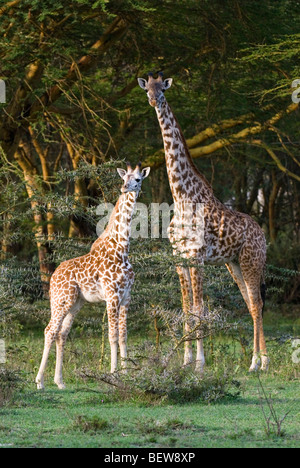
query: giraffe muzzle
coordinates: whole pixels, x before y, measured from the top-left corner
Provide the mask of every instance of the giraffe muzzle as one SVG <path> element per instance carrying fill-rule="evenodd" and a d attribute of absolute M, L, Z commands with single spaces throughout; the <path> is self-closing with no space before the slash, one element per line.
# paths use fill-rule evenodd
<path fill-rule="evenodd" d="M 149 103 L 152 107 L 156 107 L 157 103 L 157 100 L 155 99 L 149 99 Z"/>
<path fill-rule="evenodd" d="M 126 193 L 138 191 L 138 187 L 137 185 L 135 186 L 126 186 L 122 188 L 122 193 Z"/>

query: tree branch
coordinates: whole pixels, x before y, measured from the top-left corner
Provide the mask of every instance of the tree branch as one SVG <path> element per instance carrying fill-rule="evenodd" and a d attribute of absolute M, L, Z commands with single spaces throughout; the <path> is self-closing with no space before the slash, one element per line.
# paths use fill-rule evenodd
<path fill-rule="evenodd" d="M 187 140 L 187 146 L 191 149 L 209 139 L 216 136 L 223 131 L 234 127 L 242 124 L 254 118 L 254 113 L 250 113 L 241 116 L 235 119 L 227 119 L 218 124 L 214 124 L 193 137 Z"/>
<path fill-rule="evenodd" d="M 205 146 L 195 147 L 199 143 L 218 134 L 223 130 L 245 123 L 251 115 L 247 114 L 238 118 L 225 120 L 219 124 L 209 127 L 195 136 L 187 140 L 187 144 L 193 159 L 207 156 L 240 141 L 243 141 L 252 136 L 263 132 L 271 128 L 280 120 L 285 116 L 295 111 L 299 108 L 299 105 L 293 103 L 283 110 L 277 113 L 263 124 L 259 123 L 255 125 L 244 128 L 243 130 L 226 138 L 221 138 Z M 164 150 L 160 150 L 147 158 L 144 164 L 153 168 L 158 168 L 163 164 L 164 158 Z"/>
<path fill-rule="evenodd" d="M 64 79 L 44 93 L 30 108 L 29 117 L 31 118 L 45 106 L 46 107 L 54 102 L 63 94 L 64 90 L 68 89 L 78 80 L 78 72 L 86 71 L 92 68 L 96 63 L 99 56 L 104 54 L 112 45 L 124 35 L 128 28 L 122 19 L 117 17 L 107 29 L 102 36 L 91 48 L 89 54 L 82 57 L 77 63 L 73 63 Z"/>
<path fill-rule="evenodd" d="M 34 119 L 37 113 L 49 106 L 54 102 L 67 90 L 71 88 L 74 82 L 76 82 L 81 72 L 86 71 L 93 67 L 97 62 L 99 55 L 103 55 L 112 45 L 124 35 L 128 27 L 124 22 L 122 18 L 117 17 L 106 30 L 98 41 L 92 46 L 88 55 L 84 56 L 76 63 L 72 64 L 64 79 L 63 79 L 35 100 L 33 104 L 24 108 L 27 96 L 29 90 L 36 87 L 43 71 L 43 66 L 38 60 L 30 65 L 27 70 L 24 82 L 17 91 L 12 102 L 7 109 L 5 118 L 0 126 L 0 139 L 4 151 L 11 156 L 14 155 L 18 147 L 22 133 L 20 125 L 20 119 L 26 128 Z"/>
<path fill-rule="evenodd" d="M 0 10 L 0 16 L 2 16 L 5 12 L 11 8 L 15 7 L 16 6 L 20 3 L 21 3 L 22 0 L 14 0 L 1 7 Z"/>
<path fill-rule="evenodd" d="M 189 63 L 196 57 L 198 58 L 211 53 L 214 49 L 210 46 L 204 46 L 201 50 L 186 57 L 184 61 L 179 61 L 174 63 L 170 65 L 164 70 L 164 74 L 167 76 L 175 73 L 179 70 L 183 68 L 186 62 Z M 107 99 L 107 102 L 112 105 L 114 102 L 130 93 L 138 84 L 137 77 L 134 77 L 125 87 L 118 91 Z"/>
<path fill-rule="evenodd" d="M 285 116 L 295 111 L 299 107 L 298 104 L 291 104 L 290 106 L 274 115 L 271 119 L 267 120 L 265 123 L 252 126 L 248 127 L 233 135 L 228 138 L 218 140 L 208 145 L 199 148 L 191 149 L 191 156 L 196 159 L 213 153 L 220 149 L 224 148 L 233 144 L 241 140 L 244 140 L 250 136 L 258 134 L 263 132 L 271 127 Z"/>
<path fill-rule="evenodd" d="M 248 143 L 255 146 L 258 146 L 266 150 L 266 151 L 269 155 L 274 161 L 279 169 L 287 175 L 293 178 L 299 182 L 300 182 L 300 177 L 289 170 L 284 166 L 283 165 L 278 157 L 270 146 L 269 146 L 261 140 L 252 140 L 252 141 Z"/>

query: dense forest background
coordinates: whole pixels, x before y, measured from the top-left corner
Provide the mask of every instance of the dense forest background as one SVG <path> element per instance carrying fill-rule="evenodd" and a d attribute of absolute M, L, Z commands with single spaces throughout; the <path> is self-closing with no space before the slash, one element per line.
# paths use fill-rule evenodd
<path fill-rule="evenodd" d="M 216 196 L 222 201 L 254 217 L 264 229 L 268 243 L 269 291 L 277 291 L 276 301 L 289 303 L 296 302 L 300 294 L 299 264 L 300 234 L 299 151 L 300 147 L 299 104 L 292 101 L 292 82 L 300 76 L 300 2 L 288 0 L 159 0 L 76 0 L 65 2 L 58 0 L 0 0 L 0 78 L 6 82 L 6 104 L 0 104 L 0 197 L 1 313 L 6 310 L 5 304 L 12 296 L 33 301 L 47 295 L 50 275 L 61 260 L 87 252 L 96 236 L 96 207 L 103 201 L 115 202 L 119 194 L 120 181 L 115 170 L 127 160 L 136 163 L 140 161 L 152 168 L 151 178 L 145 184 L 141 202 L 172 202 L 165 169 L 160 130 L 155 113 L 137 83 L 137 76 L 146 77 L 148 72 L 163 71 L 165 77 L 173 77 L 174 83 L 166 96 L 179 121 L 196 164 L 213 186 Z M 150 271 L 144 293 L 157 272 L 157 251 L 170 248 L 163 241 L 155 240 L 133 245 L 133 254 L 146 253 L 148 261 L 137 258 L 137 266 Z M 170 280 L 159 272 L 155 279 L 168 285 Z"/>

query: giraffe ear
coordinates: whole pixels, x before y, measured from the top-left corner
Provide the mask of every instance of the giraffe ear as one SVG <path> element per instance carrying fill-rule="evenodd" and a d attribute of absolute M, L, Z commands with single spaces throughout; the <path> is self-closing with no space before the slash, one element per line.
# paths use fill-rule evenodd
<path fill-rule="evenodd" d="M 121 178 L 123 179 L 125 176 L 127 172 L 126 171 L 126 170 L 118 168 L 117 171 Z"/>
<path fill-rule="evenodd" d="M 145 168 L 141 171 L 143 179 L 147 178 L 149 176 L 151 168 L 150 167 L 146 167 L 148 168 Z"/>
<path fill-rule="evenodd" d="M 173 80 L 172 78 L 167 78 L 169 79 L 164 80 L 163 85 L 165 90 L 170 88 L 172 84 Z"/>
<path fill-rule="evenodd" d="M 147 90 L 146 85 L 147 85 L 147 81 L 146 80 L 142 78 L 138 78 L 138 83 L 140 87 L 144 90 Z"/>

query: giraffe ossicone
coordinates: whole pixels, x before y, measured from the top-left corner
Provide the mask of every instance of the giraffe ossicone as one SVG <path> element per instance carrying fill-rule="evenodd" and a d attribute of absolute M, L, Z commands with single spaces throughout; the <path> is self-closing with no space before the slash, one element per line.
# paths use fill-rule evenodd
<path fill-rule="evenodd" d="M 148 79 L 138 78 L 139 85 L 147 94 L 149 104 L 155 108 L 163 139 L 167 171 L 175 207 L 175 214 L 169 226 L 169 238 L 172 244 L 174 253 L 192 259 L 191 267 L 177 267 L 182 292 L 183 308 L 185 315 L 185 331 L 187 335 L 192 331 L 191 318 L 197 316 L 200 330 L 201 316 L 204 310 L 203 301 L 203 280 L 202 267 L 204 263 L 221 265 L 225 264 L 237 284 L 251 314 L 254 325 L 254 338 L 253 357 L 250 371 L 256 370 L 262 361 L 261 369 L 266 370 L 269 363 L 263 329 L 263 321 L 262 317 L 263 303 L 261 288 L 264 284 L 264 277 L 266 258 L 266 242 L 264 234 L 259 225 L 248 215 L 231 210 L 219 201 L 214 195 L 212 187 L 194 164 L 180 126 L 165 97 L 165 91 L 171 87 L 173 78 L 163 79 L 163 74 L 159 73 L 157 79 L 151 74 Z M 183 220 L 185 211 L 180 208 L 185 204 L 194 207 L 191 212 L 195 212 L 197 204 L 201 206 L 200 222 L 189 231 L 190 237 L 179 227 L 187 224 Z M 205 362 L 202 337 L 199 330 L 197 339 L 196 369 L 202 371 Z M 189 364 L 193 361 L 191 340 L 186 340 L 184 363 Z"/>
<path fill-rule="evenodd" d="M 119 344 L 122 368 L 126 370 L 127 358 L 127 314 L 130 302 L 131 290 L 134 280 L 134 273 L 129 260 L 129 254 L 131 225 L 134 208 L 144 180 L 150 174 L 150 168 L 142 169 L 139 163 L 135 169 L 127 163 L 127 170 L 121 169 L 117 170 L 123 181 L 122 193 L 111 215 L 107 228 L 103 233 L 94 243 L 89 253 L 83 256 L 63 262 L 56 270 L 52 276 L 50 283 L 51 320 L 45 330 L 45 340 L 43 356 L 36 380 L 38 389 L 44 389 L 44 374 L 52 344 L 56 341 L 56 365 L 54 381 L 60 389 L 65 388 L 62 375 L 63 356 L 66 340 L 75 317 L 85 302 L 95 303 L 106 301 L 109 330 L 109 339 L 111 351 L 111 372 L 115 372 L 117 368 L 118 343 Z"/>

